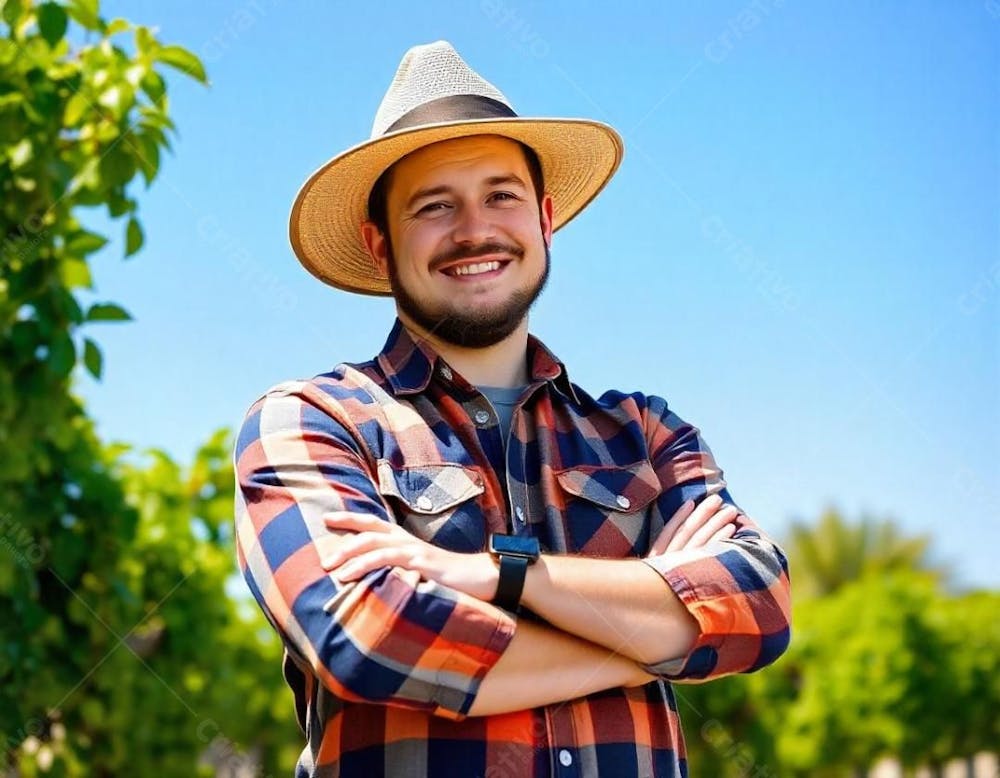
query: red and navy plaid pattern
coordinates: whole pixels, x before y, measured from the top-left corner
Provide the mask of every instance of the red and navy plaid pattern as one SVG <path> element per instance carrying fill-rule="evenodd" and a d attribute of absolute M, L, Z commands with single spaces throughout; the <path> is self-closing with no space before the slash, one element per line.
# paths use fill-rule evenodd
<path fill-rule="evenodd" d="M 347 511 L 379 516 L 435 544 L 459 552 L 482 552 L 491 531 L 534 534 L 545 552 L 612 558 L 643 557 L 666 521 L 686 499 L 718 494 L 734 505 L 722 473 L 698 429 L 680 419 L 660 397 L 610 391 L 595 400 L 570 382 L 563 365 L 535 338 L 529 340 L 530 379 L 515 410 L 508 445 L 501 441 L 497 417 L 487 400 L 424 343 L 415 341 L 397 320 L 384 349 L 374 360 L 274 387 L 250 407 L 235 446 L 237 557 L 250 589 L 286 646 L 285 671 L 307 741 L 297 776 L 620 776 L 686 776 L 685 753 L 671 680 L 692 681 L 759 669 L 779 657 L 789 641 L 788 577 L 785 556 L 742 511 L 734 537 L 686 554 L 682 563 L 668 568 L 648 559 L 697 620 L 702 632 L 690 655 L 652 668 L 661 678 L 639 689 L 615 689 L 553 706 L 492 717 L 467 717 L 482 678 L 500 657 L 517 627 L 505 611 L 401 569 L 386 568 L 341 586 L 320 564 L 339 539 L 322 522 L 326 513 Z"/>

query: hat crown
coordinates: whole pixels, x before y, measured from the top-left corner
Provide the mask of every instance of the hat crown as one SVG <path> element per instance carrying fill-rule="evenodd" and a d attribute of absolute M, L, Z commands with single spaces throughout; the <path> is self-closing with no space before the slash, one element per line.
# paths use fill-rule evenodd
<path fill-rule="evenodd" d="M 433 43 L 415 46 L 406 52 L 379 107 L 374 120 L 371 135 L 372 140 L 385 134 L 401 117 L 423 104 L 439 98 L 460 95 L 477 95 L 495 100 L 513 109 L 506 97 L 493 85 L 469 67 L 449 42 L 442 40 Z"/>

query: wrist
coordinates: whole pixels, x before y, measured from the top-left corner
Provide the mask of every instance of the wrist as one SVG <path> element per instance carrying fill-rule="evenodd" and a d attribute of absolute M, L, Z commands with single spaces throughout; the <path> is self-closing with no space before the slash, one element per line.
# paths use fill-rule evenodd
<path fill-rule="evenodd" d="M 540 555 L 540 545 L 537 538 L 529 535 L 514 535 L 494 533 L 489 536 L 488 550 L 495 563 L 497 571 L 497 586 L 491 603 L 505 610 L 515 613 L 519 611 L 528 569 L 536 563 Z"/>
<path fill-rule="evenodd" d="M 480 577 L 482 581 L 482 585 L 480 589 L 476 594 L 477 598 L 489 603 L 495 598 L 499 582 L 499 566 L 496 559 L 487 551 L 476 554 L 478 565 L 484 570 Z"/>

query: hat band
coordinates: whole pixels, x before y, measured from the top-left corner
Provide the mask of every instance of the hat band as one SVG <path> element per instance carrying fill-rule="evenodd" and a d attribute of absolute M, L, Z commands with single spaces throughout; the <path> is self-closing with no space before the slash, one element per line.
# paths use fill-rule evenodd
<path fill-rule="evenodd" d="M 454 121 L 517 117 L 516 113 L 507 105 L 491 98 L 480 95 L 452 95 L 435 99 L 422 104 L 405 113 L 389 126 L 383 134 L 418 126 Z"/>

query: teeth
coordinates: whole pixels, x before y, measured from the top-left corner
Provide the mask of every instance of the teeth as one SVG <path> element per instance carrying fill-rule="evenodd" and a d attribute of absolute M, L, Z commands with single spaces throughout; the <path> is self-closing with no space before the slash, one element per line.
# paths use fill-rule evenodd
<path fill-rule="evenodd" d="M 474 275 L 493 271 L 499 269 L 500 265 L 500 261 L 485 262 L 462 266 L 455 267 L 448 270 L 450 274 L 458 276 Z"/>

